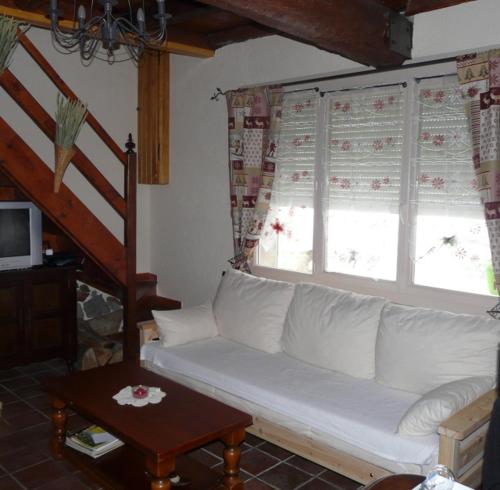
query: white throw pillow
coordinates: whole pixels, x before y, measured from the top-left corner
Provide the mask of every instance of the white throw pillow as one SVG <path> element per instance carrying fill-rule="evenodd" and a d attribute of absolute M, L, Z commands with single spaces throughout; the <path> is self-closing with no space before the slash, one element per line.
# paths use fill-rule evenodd
<path fill-rule="evenodd" d="M 375 375 L 375 345 L 380 316 L 385 300 L 381 298 L 368 296 L 312 284 L 303 283 L 296 285 L 294 296 L 288 312 L 282 343 L 284 351 L 291 356 L 314 365 L 360 378 L 372 379 Z"/>
<path fill-rule="evenodd" d="M 398 433 L 402 435 L 416 436 L 434 434 L 441 423 L 492 389 L 496 383 L 493 377 L 482 376 L 480 377 L 471 377 L 445 384 L 427 393 L 414 403 L 408 410 L 401 420 L 398 426 Z"/>
<path fill-rule="evenodd" d="M 421 308 L 390 304 L 384 308 L 378 333 L 376 351 L 376 380 L 391 387 L 423 395 L 437 387 L 455 380 L 476 376 L 495 376 L 496 370 L 497 346 L 500 340 L 500 322 L 484 316 L 459 314 Z"/>
<path fill-rule="evenodd" d="M 214 317 L 211 304 L 207 303 L 202 305 L 177 310 L 161 311 L 152 311 L 153 316 L 158 327 L 160 340 L 161 344 L 165 347 L 169 347 L 194 341 L 213 337 L 218 335 L 217 328 Z"/>
<path fill-rule="evenodd" d="M 256 277 L 234 270 L 228 270 L 222 278 L 215 298 L 213 307 L 217 325 L 220 335 L 226 338 L 269 353 L 281 352 L 281 338 L 286 314 L 293 295 L 294 284 Z"/>

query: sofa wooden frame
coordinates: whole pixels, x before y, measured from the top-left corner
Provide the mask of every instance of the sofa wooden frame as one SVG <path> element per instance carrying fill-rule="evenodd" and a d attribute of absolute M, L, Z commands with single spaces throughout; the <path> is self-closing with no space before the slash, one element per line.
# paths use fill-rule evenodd
<path fill-rule="evenodd" d="M 460 482 L 469 487 L 476 488 L 480 486 L 486 435 L 494 402 L 496 398 L 496 391 L 492 390 L 481 397 L 442 423 L 438 430 L 440 439 L 438 462 L 450 468 Z M 367 484 L 392 474 L 389 470 L 373 464 L 303 435 L 259 417 L 254 417 L 253 425 L 246 430 L 248 432 L 363 484 Z M 158 340 L 158 331 L 155 322 L 151 321 L 139 323 L 141 345 Z"/>

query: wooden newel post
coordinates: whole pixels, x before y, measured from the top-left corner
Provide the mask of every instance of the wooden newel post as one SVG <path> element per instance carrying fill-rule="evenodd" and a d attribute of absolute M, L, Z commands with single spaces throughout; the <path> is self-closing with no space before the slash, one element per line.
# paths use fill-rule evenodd
<path fill-rule="evenodd" d="M 126 275 L 127 283 L 124 298 L 124 343 L 123 350 L 125 359 L 138 359 L 139 355 L 139 332 L 137 328 L 137 319 L 136 312 L 137 308 L 136 285 L 136 223 L 137 217 L 136 200 L 137 178 L 137 157 L 135 151 L 135 144 L 130 133 L 126 146 L 127 150 L 125 154 L 127 161 L 125 172 L 125 198 L 126 202 L 125 235 L 126 263 Z"/>

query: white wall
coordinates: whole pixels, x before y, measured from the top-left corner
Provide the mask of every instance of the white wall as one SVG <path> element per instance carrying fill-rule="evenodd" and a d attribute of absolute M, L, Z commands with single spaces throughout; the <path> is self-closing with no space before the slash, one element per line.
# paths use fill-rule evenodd
<path fill-rule="evenodd" d="M 227 267 L 227 261 L 232 255 L 231 228 L 228 188 L 226 109 L 224 100 L 214 102 L 209 99 L 217 86 L 225 90 L 247 85 L 285 81 L 355 69 L 359 66 L 348 60 L 290 40 L 275 36 L 228 46 L 217 51 L 215 58 L 205 60 L 176 56 L 172 56 L 171 133 L 171 182 L 167 187 L 160 186 L 151 189 L 152 237 L 151 270 L 159 275 L 159 288 L 162 294 L 182 300 L 186 306 L 199 303 L 213 296 L 222 270 Z M 500 45 L 498 29 L 500 11 L 497 0 L 479 0 L 475 2 L 415 17 L 414 58 L 439 57 L 493 45 Z"/>
<path fill-rule="evenodd" d="M 65 81 L 80 98 L 87 103 L 90 110 L 119 145 L 123 147 L 129 132 L 135 137 L 137 130 L 137 70 L 132 61 L 111 65 L 101 61 L 95 61 L 89 66 L 82 66 L 79 55 L 64 55 L 57 52 L 52 45 L 49 31 L 32 28 L 29 33 L 29 37 Z M 38 154 L 50 168 L 53 168 L 54 154 L 53 145 L 4 91 L 0 88 L 0 114 Z M 40 103 L 52 116 L 55 112 L 57 89 L 24 51 L 21 45 L 17 47 L 10 69 L 13 73 L 32 93 Z M 82 201 L 98 216 L 117 238 L 123 239 L 123 222 L 114 211 L 71 164 L 65 175 L 64 180 Z M 107 148 L 94 134 L 90 126 L 85 126 L 77 143 L 91 160 L 110 181 L 119 192 L 123 194 L 123 167 Z M 150 271 L 150 186 L 138 186 L 138 271 Z"/>

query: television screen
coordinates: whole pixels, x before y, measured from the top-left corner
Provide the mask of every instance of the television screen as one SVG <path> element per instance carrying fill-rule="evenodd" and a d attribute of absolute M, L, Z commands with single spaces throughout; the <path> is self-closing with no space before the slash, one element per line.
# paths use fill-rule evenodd
<path fill-rule="evenodd" d="M 0 209 L 0 258 L 14 257 L 19 256 L 29 256 L 31 244 L 30 241 L 30 209 Z"/>

